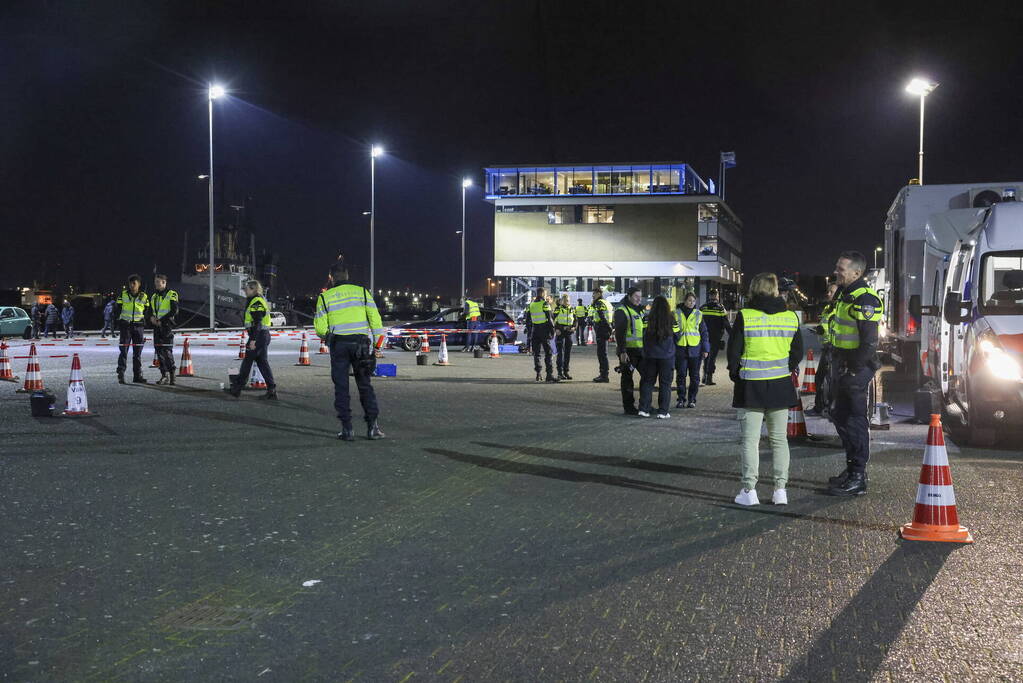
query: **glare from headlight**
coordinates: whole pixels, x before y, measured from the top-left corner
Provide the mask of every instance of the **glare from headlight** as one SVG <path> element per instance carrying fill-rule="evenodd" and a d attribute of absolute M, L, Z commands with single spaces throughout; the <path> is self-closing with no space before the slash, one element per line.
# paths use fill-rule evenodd
<path fill-rule="evenodd" d="M 992 375 L 1000 379 L 1012 381 L 1019 381 L 1023 375 L 1019 363 L 1013 358 L 1002 350 L 994 348 L 988 352 L 986 360 L 987 366 Z"/>

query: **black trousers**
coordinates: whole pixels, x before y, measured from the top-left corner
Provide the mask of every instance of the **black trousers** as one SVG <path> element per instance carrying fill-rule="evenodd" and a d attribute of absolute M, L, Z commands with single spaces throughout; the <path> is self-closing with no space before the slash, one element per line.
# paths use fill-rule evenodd
<path fill-rule="evenodd" d="M 701 355 L 692 356 L 688 355 L 688 347 L 677 347 L 674 361 L 676 374 L 677 396 L 679 400 L 695 401 L 699 390 Z M 688 393 L 686 389 L 686 380 L 688 376 Z"/>
<path fill-rule="evenodd" d="M 869 422 L 867 412 L 868 387 L 874 376 L 874 370 L 868 366 L 856 372 L 843 374 L 838 377 L 834 389 L 834 408 L 832 414 L 832 419 L 846 451 L 846 461 L 849 472 L 860 473 L 865 472 L 869 456 Z"/>
<path fill-rule="evenodd" d="M 644 358 L 641 362 L 641 377 L 639 410 L 646 412 L 651 411 L 653 388 L 656 381 L 658 385 L 658 413 L 668 415 L 670 406 L 672 377 L 674 369 L 674 358 Z"/>
<path fill-rule="evenodd" d="M 117 364 L 117 372 L 119 376 L 126 372 L 128 347 L 132 346 L 133 357 L 132 364 L 134 376 L 140 376 L 142 372 L 142 357 L 144 342 L 144 329 L 142 323 L 125 323 L 120 324 L 119 343 L 119 354 Z"/>
<path fill-rule="evenodd" d="M 602 330 L 598 328 L 595 332 L 596 350 L 599 369 L 599 376 L 605 378 L 609 377 L 608 344 L 609 334 L 602 334 Z"/>
<path fill-rule="evenodd" d="M 821 413 L 827 407 L 831 399 L 833 382 L 830 375 L 832 350 L 830 347 L 824 347 L 821 352 L 820 358 L 815 373 L 816 391 L 814 397 L 814 411 Z"/>
<path fill-rule="evenodd" d="M 334 385 L 335 411 L 343 426 L 351 427 L 352 419 L 349 390 L 349 371 L 354 377 L 366 423 L 370 425 L 378 419 L 379 409 L 370 379 L 372 371 L 371 367 L 363 362 L 370 352 L 367 342 L 342 341 L 334 340 L 330 348 L 331 378 Z"/>
<path fill-rule="evenodd" d="M 161 375 L 175 372 L 176 368 L 174 361 L 173 347 L 174 343 L 174 335 L 173 331 L 166 330 L 161 327 L 154 328 L 153 335 L 153 341 L 155 350 L 155 354 L 160 364 Z"/>
<path fill-rule="evenodd" d="M 550 342 L 550 337 L 542 334 L 537 334 L 535 327 L 530 341 L 534 362 L 534 368 L 537 373 L 541 372 L 540 355 L 543 354 L 546 373 L 549 375 L 553 374 L 552 352 Z"/>
<path fill-rule="evenodd" d="M 620 386 L 623 408 L 628 411 L 634 410 L 636 406 L 634 392 L 635 387 L 633 375 L 633 371 L 639 369 L 642 358 L 641 349 L 629 348 L 626 352 L 629 362 L 628 366 L 621 366 L 621 382 Z"/>
<path fill-rule="evenodd" d="M 575 318 L 576 326 L 575 336 L 577 345 L 585 345 L 586 339 L 585 337 L 586 333 L 586 322 L 585 318 L 579 318 Z"/>
<path fill-rule="evenodd" d="M 720 338 L 716 339 L 710 339 L 710 350 L 707 356 L 704 360 L 704 367 L 703 374 L 705 379 L 711 379 L 716 370 L 716 360 L 720 350 L 721 340 Z"/>
<path fill-rule="evenodd" d="M 269 330 L 260 330 L 254 337 L 250 336 L 249 341 L 255 341 L 255 349 L 251 349 L 246 345 L 245 357 L 241 364 L 238 377 L 239 386 L 244 386 L 249 381 L 252 365 L 256 364 L 267 386 L 268 391 L 276 389 L 274 377 L 268 361 L 267 353 L 271 338 Z"/>
<path fill-rule="evenodd" d="M 564 331 L 556 337 L 557 353 L 556 365 L 559 375 L 568 374 L 573 343 L 572 335 L 572 331 Z"/>

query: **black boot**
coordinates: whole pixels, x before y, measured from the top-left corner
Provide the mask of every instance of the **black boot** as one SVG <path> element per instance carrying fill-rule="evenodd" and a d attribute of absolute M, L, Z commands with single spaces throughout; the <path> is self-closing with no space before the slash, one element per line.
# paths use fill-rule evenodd
<path fill-rule="evenodd" d="M 563 373 L 563 379 L 570 381 L 572 380 L 572 378 L 568 373 L 567 371 Z"/>
<path fill-rule="evenodd" d="M 867 481 L 865 473 L 854 472 L 849 474 L 845 482 L 841 485 L 831 487 L 828 492 L 830 495 L 841 496 L 858 496 L 867 493 Z"/>
<path fill-rule="evenodd" d="M 349 425 L 343 425 L 342 431 L 338 433 L 338 438 L 343 441 L 355 441 L 353 426 Z"/>
<path fill-rule="evenodd" d="M 541 371 L 537 370 L 536 373 L 535 381 L 537 382 L 541 382 L 542 378 Z"/>
<path fill-rule="evenodd" d="M 716 384 L 713 380 L 713 376 L 709 374 L 708 374 L 705 379 L 704 383 L 709 386 L 713 386 Z"/>
<path fill-rule="evenodd" d="M 559 376 L 557 379 L 553 374 L 549 373 L 547 373 L 545 380 L 546 382 L 551 383 L 557 383 L 561 381 Z"/>
<path fill-rule="evenodd" d="M 232 396 L 236 398 L 240 397 L 241 391 L 241 385 L 230 384 L 224 391 L 228 393 Z"/>
<path fill-rule="evenodd" d="M 848 468 L 839 474 L 831 477 L 829 477 L 829 485 L 834 486 L 840 486 L 844 485 L 850 475 L 849 469 Z"/>
<path fill-rule="evenodd" d="M 367 434 L 367 438 L 371 440 L 376 440 L 385 438 L 384 434 L 378 425 L 376 421 L 374 421 L 368 425 Z"/>
<path fill-rule="evenodd" d="M 601 375 L 596 377 L 591 380 L 595 383 L 609 383 L 609 377 L 604 375 Z"/>
<path fill-rule="evenodd" d="M 176 372 L 172 371 L 168 373 L 168 384 L 172 386 L 176 385 L 175 384 L 175 373 Z"/>
<path fill-rule="evenodd" d="M 167 377 L 166 373 L 161 373 L 161 375 L 159 379 L 154 383 L 158 385 L 164 385 L 167 381 Z"/>
<path fill-rule="evenodd" d="M 279 399 L 275 388 L 268 388 L 265 394 L 259 397 L 263 400 L 271 400 L 275 401 Z"/>
<path fill-rule="evenodd" d="M 120 372 L 118 373 L 117 374 L 117 379 L 119 384 L 126 384 L 124 373 Z"/>
<path fill-rule="evenodd" d="M 133 376 L 133 383 L 146 384 L 149 382 L 140 374 Z"/>

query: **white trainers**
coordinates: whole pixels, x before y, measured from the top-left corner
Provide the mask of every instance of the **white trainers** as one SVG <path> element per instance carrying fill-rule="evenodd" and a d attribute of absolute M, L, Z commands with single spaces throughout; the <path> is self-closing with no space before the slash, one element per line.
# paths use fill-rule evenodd
<path fill-rule="evenodd" d="M 650 413 L 642 410 L 637 413 L 638 417 L 641 417 L 646 418 L 650 417 Z"/>
<path fill-rule="evenodd" d="M 772 499 L 773 504 L 780 505 L 787 505 L 787 493 L 785 489 L 775 489 L 773 494 Z"/>
<path fill-rule="evenodd" d="M 756 490 L 742 489 L 735 498 L 735 503 L 746 506 L 759 505 L 759 499 Z"/>
<path fill-rule="evenodd" d="M 666 419 L 670 418 L 670 414 L 666 413 L 662 414 L 660 413 L 655 416 L 659 419 Z"/>

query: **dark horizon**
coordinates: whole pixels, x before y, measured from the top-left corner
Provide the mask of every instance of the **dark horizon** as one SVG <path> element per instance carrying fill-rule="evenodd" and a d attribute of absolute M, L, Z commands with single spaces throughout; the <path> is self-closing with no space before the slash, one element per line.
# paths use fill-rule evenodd
<path fill-rule="evenodd" d="M 536 161 L 571 164 L 606 159 L 679 159 L 716 183 L 718 152 L 735 150 L 739 166 L 728 173 L 727 201 L 744 224 L 743 271 L 830 272 L 835 252 L 852 247 L 869 254 L 881 241 L 883 216 L 896 192 L 916 175 L 918 101 L 902 91 L 909 78 L 921 74 L 941 83 L 927 101 L 925 181 L 931 183 L 1011 180 L 1021 175 L 1013 160 L 1019 95 L 1010 76 L 1022 62 L 1014 37 L 1021 11 L 1014 3 L 991 3 L 985 17 L 970 21 L 923 3 L 862 3 L 847 11 L 803 2 L 775 8 L 689 8 L 662 2 L 588 5 L 584 18 L 572 6 L 394 2 L 384 6 L 313 3 L 301 11 L 261 3 L 195 2 L 10 3 L 2 15 L 4 97 L 0 205 L 7 239 L 0 267 L 3 287 L 54 277 L 112 288 L 130 273 L 177 269 L 186 228 L 205 234 L 205 187 L 195 177 L 206 172 L 206 82 L 220 81 L 232 94 L 215 105 L 215 170 L 236 192 L 252 196 L 257 246 L 279 252 L 282 280 L 293 295 L 315 289 L 338 250 L 363 274 L 368 256 L 369 145 L 379 142 L 388 151 L 377 163 L 377 286 L 454 294 L 458 286 L 461 177 L 476 181 L 468 202 L 469 283 L 479 295 L 492 268 L 492 205 L 481 200 L 482 167 Z"/>

